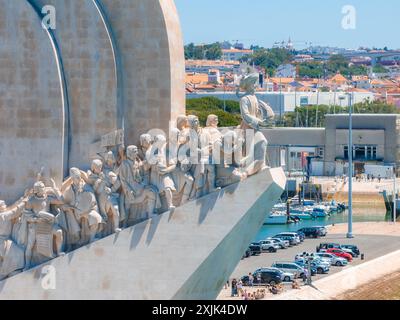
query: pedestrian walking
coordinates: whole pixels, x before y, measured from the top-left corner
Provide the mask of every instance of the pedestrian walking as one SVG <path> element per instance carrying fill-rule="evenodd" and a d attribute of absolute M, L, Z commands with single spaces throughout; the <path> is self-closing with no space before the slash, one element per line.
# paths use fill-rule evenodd
<path fill-rule="evenodd" d="M 250 272 L 249 275 L 249 286 L 252 287 L 253 287 L 254 283 L 254 277 Z"/>
<path fill-rule="evenodd" d="M 231 283 L 231 297 L 233 297 L 237 296 L 238 293 L 237 288 L 237 280 L 235 279 L 233 279 Z"/>
<path fill-rule="evenodd" d="M 306 283 L 308 278 L 308 269 L 306 268 L 304 268 L 303 277 L 303 282 Z"/>

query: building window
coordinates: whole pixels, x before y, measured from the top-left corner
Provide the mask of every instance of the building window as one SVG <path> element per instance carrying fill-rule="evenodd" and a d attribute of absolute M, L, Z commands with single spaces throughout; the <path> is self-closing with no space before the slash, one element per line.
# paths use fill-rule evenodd
<path fill-rule="evenodd" d="M 353 148 L 353 157 L 355 160 L 372 161 L 377 160 L 377 146 L 356 145 L 354 145 Z M 348 145 L 344 146 L 344 159 L 349 159 L 349 150 Z"/>

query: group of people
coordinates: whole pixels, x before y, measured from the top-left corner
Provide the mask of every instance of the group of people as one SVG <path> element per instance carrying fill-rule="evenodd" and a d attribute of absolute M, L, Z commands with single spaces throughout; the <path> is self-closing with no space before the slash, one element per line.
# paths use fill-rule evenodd
<path fill-rule="evenodd" d="M 241 107 L 243 122 L 239 130 L 229 130 L 221 131 L 218 127 L 218 118 L 215 114 L 208 117 L 206 127 L 201 128 L 198 116 L 179 115 L 169 143 L 164 135 L 143 134 L 140 138 L 140 146 L 115 146 L 99 153 L 99 157 L 93 160 L 87 172 L 74 167 L 69 170 L 69 177 L 59 186 L 50 178 L 40 173 L 32 189 L 27 191 L 24 196 L 12 206 L 7 207 L 4 201 L 0 201 L 0 280 L 21 271 L 76 249 L 113 233 L 118 233 L 124 228 L 163 212 L 174 211 L 175 207 L 237 182 L 257 173 L 266 166 L 266 151 L 267 141 L 259 130 L 273 114 L 272 110 L 265 104 L 258 101 L 254 94 L 254 88 L 257 78 L 253 75 L 243 80 L 242 84 L 247 93 L 241 100 Z M 255 129 L 255 136 L 249 141 L 246 135 L 240 133 L 244 129 Z"/>

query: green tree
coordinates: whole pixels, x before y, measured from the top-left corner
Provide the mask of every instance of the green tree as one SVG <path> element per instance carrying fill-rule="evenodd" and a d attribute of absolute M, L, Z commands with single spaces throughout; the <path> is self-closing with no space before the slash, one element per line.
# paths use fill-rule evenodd
<path fill-rule="evenodd" d="M 322 64 L 318 62 L 305 62 L 307 63 L 303 63 L 299 64 L 299 75 L 300 77 L 317 78 L 322 78 L 324 75 L 324 69 Z"/>
<path fill-rule="evenodd" d="M 214 97 L 206 97 L 202 98 L 188 99 L 186 103 L 187 114 L 195 115 L 198 116 L 201 123 L 204 126 L 206 123 L 207 118 L 209 114 L 214 114 L 218 116 L 221 127 L 225 127 L 236 126 L 240 124 L 241 120 L 240 111 L 240 107 L 239 102 L 231 100 L 226 100 L 225 104 L 226 110 L 224 112 L 224 101 Z"/>
<path fill-rule="evenodd" d="M 195 46 L 193 43 L 191 43 L 189 44 L 184 47 L 185 57 L 186 60 L 193 59 L 194 56 Z"/>
<path fill-rule="evenodd" d="M 388 73 L 388 70 L 381 65 L 382 64 L 378 64 L 373 67 L 373 72 L 376 73 Z"/>
<path fill-rule="evenodd" d="M 257 50 L 251 55 L 245 57 L 241 60 L 260 67 L 264 68 L 269 75 L 272 77 L 278 66 L 285 63 L 289 63 L 292 59 L 292 53 L 287 50 L 282 48 L 278 48 L 266 49 L 262 48 L 262 49 Z"/>
<path fill-rule="evenodd" d="M 285 113 L 284 118 L 283 125 L 287 127 L 306 127 L 308 122 L 308 127 L 325 127 L 325 116 L 328 114 L 339 114 L 341 113 L 346 114 L 349 112 L 348 107 L 320 105 L 312 105 L 314 106 L 297 107 L 294 112 Z M 399 114 L 400 112 L 398 108 L 394 105 L 378 101 L 371 102 L 366 100 L 366 102 L 355 104 L 352 111 L 356 114 Z"/>
<path fill-rule="evenodd" d="M 221 47 L 219 43 L 215 43 L 208 46 L 207 45 L 206 52 L 206 59 L 211 60 L 220 60 L 222 57 L 222 51 Z"/>
<path fill-rule="evenodd" d="M 222 51 L 221 46 L 219 43 L 215 43 L 206 45 L 194 45 L 192 42 L 184 47 L 185 55 L 185 59 L 191 59 L 200 60 L 204 59 L 213 60 L 218 60 L 222 58 Z"/>

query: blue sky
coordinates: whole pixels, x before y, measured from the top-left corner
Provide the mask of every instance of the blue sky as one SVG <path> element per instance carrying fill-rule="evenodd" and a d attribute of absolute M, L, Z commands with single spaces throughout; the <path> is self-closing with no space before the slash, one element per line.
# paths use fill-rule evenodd
<path fill-rule="evenodd" d="M 204 43 L 227 40 L 238 40 L 248 45 L 254 43 L 269 47 L 277 41 L 287 40 L 290 35 L 296 47 L 305 47 L 305 42 L 311 42 L 315 45 L 324 45 L 357 48 L 361 46 L 376 47 L 380 48 L 386 46 L 395 49 L 400 49 L 400 0 L 274 0 L 175 0 L 180 16 L 185 42 Z M 342 25 L 342 8 L 346 5 L 352 5 L 356 10 L 356 30 L 343 30 Z"/>

